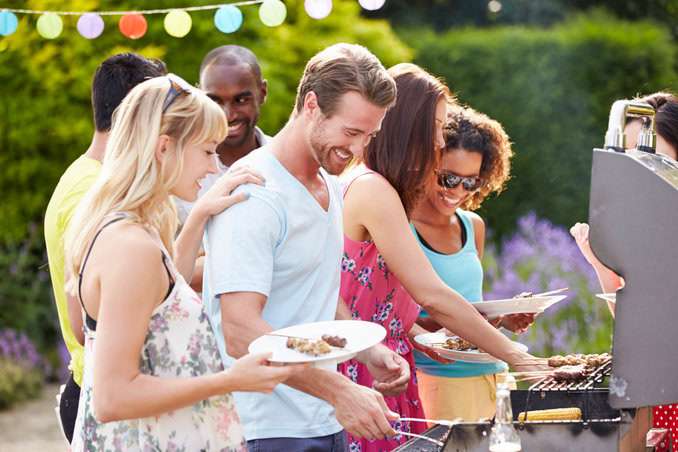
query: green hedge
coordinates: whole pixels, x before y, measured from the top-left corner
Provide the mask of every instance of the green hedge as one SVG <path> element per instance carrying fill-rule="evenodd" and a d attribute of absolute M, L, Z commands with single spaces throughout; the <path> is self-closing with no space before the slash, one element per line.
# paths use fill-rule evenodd
<path fill-rule="evenodd" d="M 509 27 L 489 29 L 462 29 L 439 34 L 418 30 L 405 31 L 401 36 L 415 48 L 416 62 L 444 78 L 460 100 L 502 122 L 514 142 L 513 178 L 500 198 L 488 200 L 482 211 L 494 231 L 501 235 L 514 230 L 517 218 L 529 211 L 565 226 L 587 219 L 592 148 L 602 146 L 610 107 L 614 100 L 663 89 L 677 89 L 676 64 L 676 47 L 667 30 L 650 22 L 620 22 L 598 12 L 585 17 L 577 17 L 548 29 Z"/>

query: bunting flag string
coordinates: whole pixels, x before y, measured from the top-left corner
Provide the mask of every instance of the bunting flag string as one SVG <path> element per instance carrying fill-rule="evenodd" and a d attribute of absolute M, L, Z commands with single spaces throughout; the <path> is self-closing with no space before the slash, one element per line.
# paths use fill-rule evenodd
<path fill-rule="evenodd" d="M 55 39 L 61 34 L 64 28 L 62 16 L 80 16 L 77 22 L 77 30 L 81 36 L 87 39 L 95 39 L 103 33 L 105 25 L 102 16 L 121 16 L 118 22 L 118 28 L 123 35 L 131 39 L 138 39 L 144 36 L 148 27 L 145 16 L 152 15 L 165 14 L 164 25 L 165 30 L 171 37 L 182 38 L 190 32 L 192 24 L 191 12 L 197 12 L 215 10 L 214 19 L 215 28 L 224 33 L 232 33 L 238 30 L 243 22 L 243 14 L 238 7 L 244 6 L 259 5 L 259 18 L 264 25 L 274 27 L 282 24 L 287 16 L 287 7 L 282 0 L 243 0 L 230 3 L 172 8 L 124 11 L 62 11 L 0 8 L 0 36 L 9 36 L 17 30 L 19 22 L 16 14 L 39 15 L 36 25 L 37 32 L 46 39 Z M 314 19 L 323 19 L 332 12 L 332 0 L 304 0 L 304 7 L 309 16 Z M 359 0 L 360 5 L 367 10 L 381 9 L 386 0 Z"/>

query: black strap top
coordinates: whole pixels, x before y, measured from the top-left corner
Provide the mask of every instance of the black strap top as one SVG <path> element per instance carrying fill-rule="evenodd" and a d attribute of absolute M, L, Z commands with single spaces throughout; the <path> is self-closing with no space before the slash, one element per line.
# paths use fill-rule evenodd
<path fill-rule="evenodd" d="M 78 295 L 80 303 L 85 314 L 85 323 L 88 329 L 92 331 L 96 331 L 97 321 L 90 316 L 83 302 L 81 290 L 82 290 L 82 283 L 84 271 L 87 262 L 95 242 L 104 228 L 127 217 L 125 216 L 119 216 L 104 224 L 96 233 L 89 247 L 82 264 L 78 277 Z M 175 284 L 175 281 L 169 268 L 167 255 L 161 250 L 161 254 L 162 262 L 167 272 L 169 280 L 169 287 L 165 299 L 169 296 L 173 289 Z"/>
<path fill-rule="evenodd" d="M 461 240 L 462 242 L 461 246 L 462 250 L 466 244 L 468 232 L 467 233 L 466 227 L 458 212 L 455 212 L 455 216 L 456 215 L 461 228 Z M 431 251 L 441 254 L 444 254 L 437 250 L 432 247 L 424 238 L 418 230 L 414 228 L 418 238 L 425 247 Z"/>

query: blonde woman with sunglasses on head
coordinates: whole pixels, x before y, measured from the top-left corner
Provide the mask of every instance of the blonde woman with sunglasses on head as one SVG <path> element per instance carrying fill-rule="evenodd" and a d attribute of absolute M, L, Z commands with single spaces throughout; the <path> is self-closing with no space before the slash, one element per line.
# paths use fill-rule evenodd
<path fill-rule="evenodd" d="M 448 116 L 448 123 L 444 131 L 445 144 L 436 174 L 411 216 L 411 227 L 421 248 L 442 280 L 470 302 L 482 301 L 483 270 L 481 263 L 485 240 L 485 226 L 482 218 L 473 212 L 489 194 L 501 191 L 510 173 L 511 144 L 500 123 L 470 109 L 453 106 Z M 494 415 L 497 378 L 502 378 L 508 366 L 504 363 L 470 363 L 462 362 L 444 363 L 435 361 L 419 351 L 415 351 L 415 358 L 420 397 L 427 417 L 449 419 L 461 418 L 470 422 L 482 418 L 490 418 Z M 535 318 L 528 314 L 517 314 L 504 317 L 493 324 L 515 332 L 523 332 Z M 441 326 L 423 310 L 417 322 L 427 330 L 437 330 Z"/>
<path fill-rule="evenodd" d="M 175 243 L 176 217 L 170 194 L 191 202 L 196 199 L 202 177 L 216 172 L 215 148 L 228 134 L 224 113 L 213 101 L 174 75 L 147 80 L 134 88 L 116 110 L 101 175 L 78 208 L 68 230 L 65 244 L 71 312 L 76 313 L 79 302 L 85 315 L 85 370 L 72 450 L 140 451 L 145 450 L 246 450 L 230 391 L 270 391 L 294 372 L 296 367 L 267 367 L 267 355 L 245 356 L 224 372 L 212 330 L 199 299 L 185 281 L 189 281 L 207 218 L 246 198 L 230 192 L 241 183 L 264 183 L 258 175 L 246 169 L 225 175 L 197 203 Z"/>

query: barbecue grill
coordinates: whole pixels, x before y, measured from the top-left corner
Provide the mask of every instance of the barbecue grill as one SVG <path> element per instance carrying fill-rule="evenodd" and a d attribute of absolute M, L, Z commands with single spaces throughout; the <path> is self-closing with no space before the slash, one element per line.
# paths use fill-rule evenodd
<path fill-rule="evenodd" d="M 678 231 L 678 166 L 676 162 L 654 153 L 654 113 L 650 105 L 628 101 L 616 101 L 611 111 L 605 149 L 594 149 L 589 212 L 590 243 L 596 255 L 605 265 L 624 277 L 625 287 L 617 292 L 612 359 L 592 370 L 584 380 L 576 382 L 559 382 L 551 377 L 541 379 L 527 389 L 510 391 L 515 424 L 524 451 L 572 451 L 589 452 L 654 450 L 646 440 L 651 426 L 651 406 L 678 401 L 678 335 L 675 325 L 678 314 L 678 279 L 675 275 L 678 262 L 676 238 Z M 492 421 L 462 422 L 451 427 L 438 425 L 423 434 L 440 442 L 442 446 L 420 439 L 410 440 L 395 451 L 407 451 L 488 451 Z M 582 412 L 582 420 L 535 421 L 528 418 L 523 423 L 517 420 L 519 412 L 577 406 Z M 623 131 L 626 119 L 634 116 L 647 117 L 639 142 L 642 150 L 624 150 L 626 140 Z"/>
<path fill-rule="evenodd" d="M 598 452 L 622 450 L 626 451 L 645 450 L 645 435 L 651 423 L 650 413 L 647 408 L 621 410 L 612 408 L 608 402 L 609 391 L 602 386 L 611 372 L 612 362 L 608 360 L 588 373 L 587 377 L 579 381 L 558 381 L 551 377 L 542 378 L 525 390 L 512 390 L 511 397 L 515 427 L 520 435 L 523 451 L 593 451 Z M 451 427 L 436 426 L 426 432 L 424 436 L 441 441 L 443 447 L 422 439 L 411 440 L 395 451 L 446 452 L 458 451 L 471 452 L 487 452 L 489 445 L 489 436 L 493 422 L 487 420 L 476 422 L 461 422 Z M 518 421 L 519 412 L 576 406 L 582 413 L 582 420 L 536 421 L 527 416 L 525 422 Z"/>

